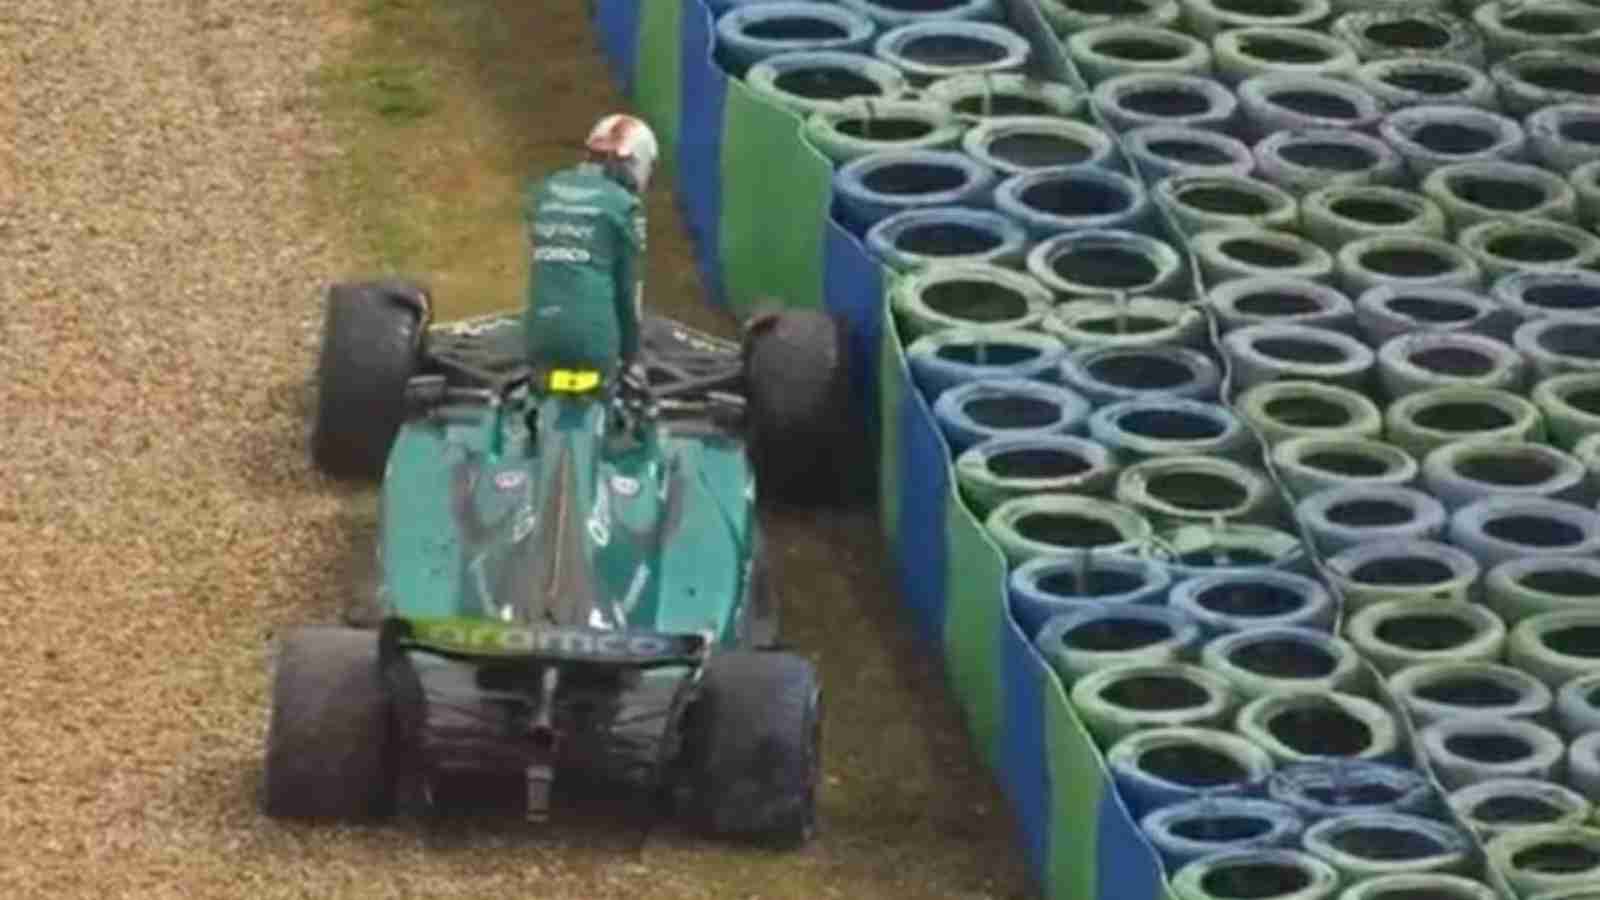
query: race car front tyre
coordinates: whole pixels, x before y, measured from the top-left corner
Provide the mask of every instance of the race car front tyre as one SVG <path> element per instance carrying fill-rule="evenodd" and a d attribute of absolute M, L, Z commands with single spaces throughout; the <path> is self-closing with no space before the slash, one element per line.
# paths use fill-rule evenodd
<path fill-rule="evenodd" d="M 278 818 L 353 821 L 382 819 L 395 813 L 397 769 L 391 734 L 391 710 L 383 687 L 378 660 L 378 641 L 373 632 L 339 627 L 306 627 L 287 634 L 280 643 L 275 662 L 272 702 L 265 752 L 265 813 Z"/>
<path fill-rule="evenodd" d="M 408 281 L 388 281 L 335 284 L 328 290 L 318 371 L 318 396 L 311 438 L 311 453 L 316 466 L 331 476 L 355 480 L 376 480 L 382 478 L 390 446 L 404 417 L 406 384 L 416 370 L 423 331 L 427 327 L 429 298 L 426 288 Z"/>
<path fill-rule="evenodd" d="M 820 311 L 786 310 L 754 316 L 747 327 L 744 351 L 750 450 L 758 481 L 758 492 L 788 501 L 837 496 L 847 492 L 840 479 L 857 468 L 848 464 L 853 414 L 846 326 L 842 320 Z"/>
<path fill-rule="evenodd" d="M 821 762 L 821 688 L 817 671 L 809 661 L 792 653 L 728 651 L 713 655 L 704 669 L 699 695 L 687 713 L 686 740 L 697 818 L 715 836 L 787 849 L 798 848 L 814 836 Z"/>

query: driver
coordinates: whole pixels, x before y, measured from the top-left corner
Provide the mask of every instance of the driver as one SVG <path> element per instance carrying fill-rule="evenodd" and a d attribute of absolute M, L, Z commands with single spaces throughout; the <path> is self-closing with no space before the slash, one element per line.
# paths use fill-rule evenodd
<path fill-rule="evenodd" d="M 639 350 L 639 322 L 642 315 L 642 262 L 645 249 L 646 223 L 641 197 L 648 187 L 659 148 L 652 130 L 637 117 L 614 113 L 600 120 L 587 136 L 587 160 L 528 185 L 524 195 L 524 217 L 533 254 L 524 315 L 530 360 L 546 366 L 595 369 L 608 380 L 631 371 Z"/>

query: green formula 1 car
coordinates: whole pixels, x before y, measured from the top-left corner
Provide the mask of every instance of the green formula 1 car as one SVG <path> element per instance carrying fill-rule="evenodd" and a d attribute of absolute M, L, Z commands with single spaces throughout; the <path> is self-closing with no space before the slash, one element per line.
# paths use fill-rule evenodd
<path fill-rule="evenodd" d="M 545 820 L 559 778 L 637 788 L 652 810 L 673 809 L 719 835 L 793 847 L 814 831 L 820 760 L 820 684 L 808 660 L 776 648 L 778 607 L 765 565 L 755 494 L 810 494 L 829 473 L 848 434 L 848 386 L 842 324 L 822 313 L 787 311 L 753 317 L 738 344 L 660 318 L 646 318 L 640 364 L 649 384 L 528 364 L 518 313 L 433 325 L 427 290 L 408 281 L 335 285 L 326 305 L 311 453 L 321 469 L 340 478 L 381 478 L 379 615 L 371 627 L 306 627 L 283 636 L 276 658 L 265 758 L 265 806 L 269 816 L 371 820 L 418 802 L 425 812 L 462 778 L 500 778 L 517 785 L 527 817 Z"/>

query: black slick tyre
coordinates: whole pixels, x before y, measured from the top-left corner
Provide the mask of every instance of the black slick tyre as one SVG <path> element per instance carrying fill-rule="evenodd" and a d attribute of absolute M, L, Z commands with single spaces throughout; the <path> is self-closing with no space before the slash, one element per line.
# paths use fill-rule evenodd
<path fill-rule="evenodd" d="M 809 841 L 816 831 L 821 761 L 821 686 L 813 664 L 796 654 L 780 652 L 728 651 L 712 655 L 703 674 L 699 693 L 686 716 L 686 741 L 697 823 L 716 837 L 781 849 L 795 849 Z"/>
<path fill-rule="evenodd" d="M 404 418 L 406 385 L 418 366 L 423 335 L 429 320 L 429 295 L 424 287 L 405 280 L 334 284 L 327 293 L 317 377 L 318 391 L 310 442 L 313 462 L 324 472 L 336 478 L 373 481 L 382 478 L 391 444 Z"/>
<path fill-rule="evenodd" d="M 288 633 L 278 647 L 272 686 L 272 704 L 266 741 L 264 807 L 268 817 L 332 821 L 367 821 L 385 818 L 395 813 L 397 774 L 391 713 L 378 662 L 378 640 L 375 632 L 339 627 L 306 627 Z"/>
<path fill-rule="evenodd" d="M 744 356 L 750 455 L 757 474 L 759 492 L 791 503 L 809 499 L 837 499 L 846 491 L 840 475 L 859 471 L 850 463 L 852 408 L 846 325 L 834 316 L 811 309 L 756 313 L 746 325 Z"/>

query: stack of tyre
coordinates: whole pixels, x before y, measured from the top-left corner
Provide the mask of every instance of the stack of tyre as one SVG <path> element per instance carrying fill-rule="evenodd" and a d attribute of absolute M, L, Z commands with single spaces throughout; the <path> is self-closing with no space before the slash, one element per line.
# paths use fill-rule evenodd
<path fill-rule="evenodd" d="M 1593 186 L 1600 167 L 1600 67 L 1584 50 L 1600 10 L 1577 4 L 1331 4 L 1325 0 L 1133 0 L 1137 13 L 1107 16 L 1103 4 L 1044 0 L 1044 9 L 1162 205 L 1187 233 L 1229 366 L 1232 408 L 1265 443 L 1318 569 L 1343 597 L 1342 639 L 1381 673 L 1416 730 L 1428 767 L 1449 794 L 1452 811 L 1487 848 L 1487 860 L 1522 898 L 1590 895 L 1600 890 L 1600 839 L 1590 808 L 1600 783 L 1600 517 L 1594 506 L 1600 476 L 1600 254 Z"/>
<path fill-rule="evenodd" d="M 721 11 L 718 54 L 754 89 L 805 117 L 807 138 L 837 164 L 835 216 L 899 274 L 890 296 L 914 375 L 952 449 L 961 493 L 1007 555 L 1014 616 L 1056 670 L 1182 898 L 1488 898 L 1479 844 L 1522 897 L 1583 897 L 1600 878 L 1600 834 L 1589 829 L 1599 761 L 1600 647 L 1600 519 L 1590 493 L 1600 482 L 1600 278 L 1585 268 L 1600 257 L 1594 225 L 1600 122 L 1600 68 L 1576 53 L 1584 6 L 1331 5 L 1324 0 L 1040 0 L 1091 92 L 1022 77 L 1031 51 L 991 0 L 919 4 L 758 0 Z M 1413 759 L 1417 754 L 1450 793 L 1447 803 Z"/>

